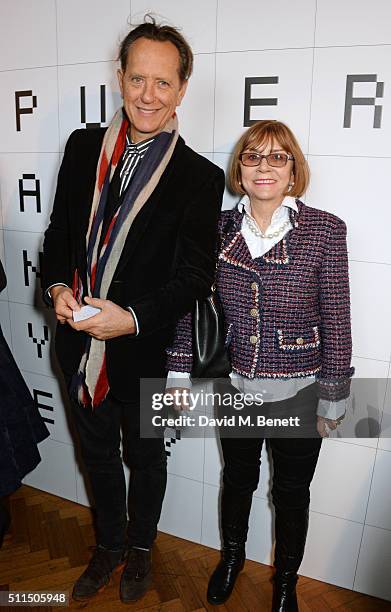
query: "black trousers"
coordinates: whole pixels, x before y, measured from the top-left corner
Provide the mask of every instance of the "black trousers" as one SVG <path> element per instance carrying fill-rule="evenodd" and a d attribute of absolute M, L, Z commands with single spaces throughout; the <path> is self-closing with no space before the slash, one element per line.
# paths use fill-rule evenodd
<path fill-rule="evenodd" d="M 299 413 L 306 416 L 307 424 L 306 432 L 311 429 L 314 434 L 310 437 L 294 437 L 290 435 L 283 437 L 271 437 L 266 433 L 272 456 L 273 464 L 273 482 L 271 491 L 274 507 L 294 511 L 308 508 L 310 500 L 310 486 L 315 470 L 321 448 L 322 440 L 316 430 L 316 409 L 318 401 L 316 396 L 315 385 L 311 385 L 298 393 L 295 397 L 280 402 L 265 404 L 263 408 L 269 417 L 276 413 L 285 416 Z M 224 431 L 221 431 L 221 442 L 224 460 L 223 483 L 226 491 L 240 496 L 251 495 L 257 488 L 259 482 L 261 453 L 265 437 L 254 437 L 252 428 L 252 437 L 224 437 Z"/>
<path fill-rule="evenodd" d="M 272 438 L 269 440 L 273 462 L 273 474 L 272 497 L 274 506 L 289 510 L 298 510 L 308 508 L 310 500 L 310 486 L 315 470 L 321 446 L 322 439 Z M 221 442 L 224 460 L 223 481 L 224 487 L 234 491 L 240 496 L 251 494 L 257 489 L 260 472 L 260 458 L 264 439 L 248 438 L 222 438 Z"/>
<path fill-rule="evenodd" d="M 74 399 L 72 402 L 73 414 L 80 441 L 82 458 L 89 478 L 94 499 L 96 519 L 97 543 L 111 549 L 118 549 L 127 544 L 144 548 L 150 548 L 155 538 L 166 486 L 167 474 L 167 461 L 163 438 L 140 438 L 139 415 L 139 403 L 121 403 L 109 396 L 98 408 L 93 410 L 79 405 Z M 129 527 L 127 533 L 127 519 L 126 486 L 120 447 L 122 424 L 124 457 L 131 470 L 128 501 Z"/>

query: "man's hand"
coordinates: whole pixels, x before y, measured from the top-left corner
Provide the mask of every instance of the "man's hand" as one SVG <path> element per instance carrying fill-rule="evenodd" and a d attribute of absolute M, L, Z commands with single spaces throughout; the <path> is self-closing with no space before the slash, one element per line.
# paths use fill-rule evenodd
<path fill-rule="evenodd" d="M 86 304 L 102 309 L 101 312 L 84 321 L 74 322 L 73 319 L 66 319 L 70 326 L 77 331 L 83 331 L 95 338 L 99 340 L 106 340 L 121 336 L 135 333 L 136 327 L 134 319 L 131 313 L 109 300 L 86 297 L 84 300 Z"/>
<path fill-rule="evenodd" d="M 58 285 L 51 288 L 50 293 L 57 319 L 62 324 L 63 324 L 70 320 L 73 320 L 73 311 L 77 311 L 80 310 L 80 306 L 73 296 L 73 293 L 71 289 L 62 285 Z"/>

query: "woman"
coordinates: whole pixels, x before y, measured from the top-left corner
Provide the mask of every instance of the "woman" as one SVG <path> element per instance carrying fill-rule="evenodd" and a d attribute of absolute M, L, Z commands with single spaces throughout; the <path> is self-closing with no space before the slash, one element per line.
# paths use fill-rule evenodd
<path fill-rule="evenodd" d="M 0 549 L 2 545 L 4 536 L 10 524 L 10 516 L 2 498 L 12 493 L 21 486 L 21 482 L 25 475 L 34 469 L 41 460 L 37 447 L 37 443 L 48 437 L 49 433 L 43 420 L 34 404 L 28 389 L 13 358 L 0 327 Z M 6 285 L 6 279 L 3 267 L 0 260 L 0 292 Z"/>
<path fill-rule="evenodd" d="M 348 266 L 345 223 L 332 214 L 307 206 L 298 199 L 307 189 L 309 178 L 307 163 L 295 137 L 287 126 L 277 121 L 259 121 L 243 134 L 235 148 L 230 169 L 231 189 L 243 197 L 236 208 L 222 213 L 220 224 L 221 249 L 218 256 L 216 283 L 227 326 L 227 338 L 232 366 L 231 382 L 243 393 L 261 393 L 265 402 L 262 408 L 269 414 L 314 414 L 315 434 L 309 437 L 271 437 L 270 444 L 274 467 L 272 496 L 275 512 L 275 569 L 273 611 L 297 610 L 296 588 L 297 574 L 303 556 L 308 524 L 309 489 L 327 427 L 335 428 L 344 413 L 352 372 Z M 245 547 L 252 496 L 258 485 L 260 456 L 265 435 L 263 430 L 259 438 L 221 438 L 224 463 L 221 509 L 223 544 L 222 559 L 211 577 L 208 588 L 208 602 L 221 605 L 229 596 L 245 559 Z M 176 378 L 191 370 L 191 319 L 189 315 L 180 322 L 168 362 L 171 377 Z"/>

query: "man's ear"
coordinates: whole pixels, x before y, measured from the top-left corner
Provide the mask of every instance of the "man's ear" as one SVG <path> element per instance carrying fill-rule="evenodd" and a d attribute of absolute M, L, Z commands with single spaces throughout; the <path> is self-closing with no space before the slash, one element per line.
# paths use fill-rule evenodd
<path fill-rule="evenodd" d="M 117 76 L 120 90 L 122 99 L 123 97 L 123 73 L 121 69 L 118 69 L 117 72 Z"/>
<path fill-rule="evenodd" d="M 185 94 L 187 89 L 188 84 L 188 80 L 187 79 L 183 81 L 180 87 L 177 100 L 177 106 L 179 106 L 180 105 Z"/>

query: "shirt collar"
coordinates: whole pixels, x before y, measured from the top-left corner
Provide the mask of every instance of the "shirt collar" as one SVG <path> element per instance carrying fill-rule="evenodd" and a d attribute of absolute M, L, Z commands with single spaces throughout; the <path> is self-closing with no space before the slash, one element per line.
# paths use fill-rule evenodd
<path fill-rule="evenodd" d="M 282 209 L 282 207 L 286 207 L 298 212 L 298 207 L 295 198 L 291 196 L 285 196 L 280 206 L 274 211 L 273 215 Z M 249 195 L 245 194 L 241 199 L 238 204 L 238 211 L 242 213 L 242 212 L 246 212 L 251 215 L 251 208 Z"/>
<path fill-rule="evenodd" d="M 131 140 L 127 132 L 126 135 L 126 148 L 128 148 L 128 147 L 137 149 L 142 147 L 147 144 L 148 146 L 152 143 L 155 138 L 155 137 L 145 139 L 145 140 L 134 143 Z"/>

